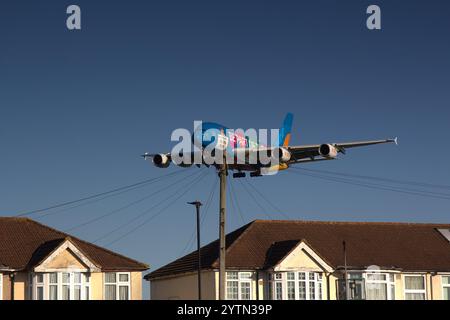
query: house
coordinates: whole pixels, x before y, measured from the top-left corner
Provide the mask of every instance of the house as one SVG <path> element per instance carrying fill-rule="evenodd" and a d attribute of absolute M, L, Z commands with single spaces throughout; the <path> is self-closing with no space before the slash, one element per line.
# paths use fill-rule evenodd
<path fill-rule="evenodd" d="M 394 300 L 413 299 L 429 300 L 450 299 L 450 224 L 385 223 L 357 222 L 277 221 L 256 220 L 226 235 L 226 298 L 240 300 L 324 300 L 347 299 L 360 299 Z M 197 299 L 197 252 L 195 251 L 148 274 L 144 278 L 150 282 L 151 299 Z M 202 278 L 202 294 L 204 299 L 218 299 L 219 243 L 215 241 L 201 248 Z"/>
<path fill-rule="evenodd" d="M 142 272 L 148 269 L 147 265 L 131 259 L 59 231 L 27 218 L 5 217 L 0 217 L 0 300 L 123 300 L 138 300 L 142 298 Z"/>

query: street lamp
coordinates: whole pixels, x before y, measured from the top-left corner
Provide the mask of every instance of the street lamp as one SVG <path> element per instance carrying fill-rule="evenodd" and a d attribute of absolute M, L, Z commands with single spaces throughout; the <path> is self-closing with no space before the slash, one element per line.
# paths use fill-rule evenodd
<path fill-rule="evenodd" d="M 197 235 L 197 248 L 198 268 L 198 299 L 201 300 L 201 262 L 200 241 L 200 207 L 203 204 L 199 201 L 195 201 L 193 202 L 188 202 L 188 204 L 195 205 L 196 209 L 196 215 Z"/>

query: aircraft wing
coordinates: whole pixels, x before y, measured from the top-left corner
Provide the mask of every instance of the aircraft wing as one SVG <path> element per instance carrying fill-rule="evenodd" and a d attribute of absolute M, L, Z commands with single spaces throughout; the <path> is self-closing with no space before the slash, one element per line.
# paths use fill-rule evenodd
<path fill-rule="evenodd" d="M 319 149 L 322 144 L 317 144 L 315 145 L 289 146 L 287 148 L 291 154 L 291 160 L 293 163 L 297 162 L 302 159 L 308 158 L 313 159 L 320 156 Z M 345 154 L 345 150 L 349 148 L 359 147 L 371 145 L 389 143 L 393 143 L 397 144 L 397 138 L 393 139 L 378 140 L 360 141 L 353 142 L 335 143 L 329 143 L 333 146 L 340 152 Z"/>

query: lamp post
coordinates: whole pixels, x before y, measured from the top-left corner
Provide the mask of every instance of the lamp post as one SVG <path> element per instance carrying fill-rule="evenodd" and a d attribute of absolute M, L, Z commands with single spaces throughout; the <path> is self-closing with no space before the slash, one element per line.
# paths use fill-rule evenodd
<path fill-rule="evenodd" d="M 201 263 L 200 234 L 200 207 L 203 204 L 199 201 L 195 201 L 193 202 L 188 202 L 188 204 L 195 205 L 196 209 L 196 216 L 197 236 L 197 248 L 198 268 L 198 299 L 201 300 Z"/>

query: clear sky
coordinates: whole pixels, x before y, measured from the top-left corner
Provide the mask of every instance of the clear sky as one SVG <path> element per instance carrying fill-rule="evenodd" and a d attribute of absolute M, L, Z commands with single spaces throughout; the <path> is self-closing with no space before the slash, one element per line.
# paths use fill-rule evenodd
<path fill-rule="evenodd" d="M 399 137 L 400 146 L 386 145 L 351 150 L 338 161 L 307 164 L 305 168 L 449 185 L 450 97 L 450 5 L 448 1 L 182 1 L 8 1 L 0 4 L 0 214 L 7 216 L 104 191 L 174 171 L 158 169 L 138 157 L 144 152 L 166 152 L 171 150 L 170 134 L 174 128 L 191 128 L 194 120 L 215 121 L 232 128 L 278 128 L 287 111 L 295 113 L 292 144 L 302 144 Z M 450 200 L 418 196 L 319 179 L 286 171 L 275 176 L 254 179 L 250 182 L 277 207 L 292 218 L 314 220 L 450 222 L 449 211 Z M 152 270 L 180 256 L 194 229 L 194 209 L 185 203 L 197 199 L 205 202 L 217 179 L 211 168 L 208 175 L 157 217 L 144 225 L 146 219 L 158 210 L 153 210 L 98 243 L 111 249 L 150 264 Z M 33 215 L 35 219 L 51 226 L 64 230 L 122 207 L 174 182 L 182 176 L 176 175 L 146 187 L 98 202 L 45 216 Z M 177 185 L 131 207 L 72 231 L 75 236 L 91 241 L 120 226 L 169 195 Z M 267 217 L 239 181 L 231 181 L 243 218 L 229 202 L 228 232 L 253 219 Z M 202 228 L 204 243 L 217 238 L 218 195 L 217 191 Z M 65 25 L 67 5 L 77 3 L 82 9 L 82 31 L 68 31 Z M 367 5 L 377 3 L 382 10 L 382 31 L 369 31 L 365 25 Z M 272 218 L 284 218 L 264 204 Z M 134 232 L 114 243 L 107 244 L 134 228 Z"/>

